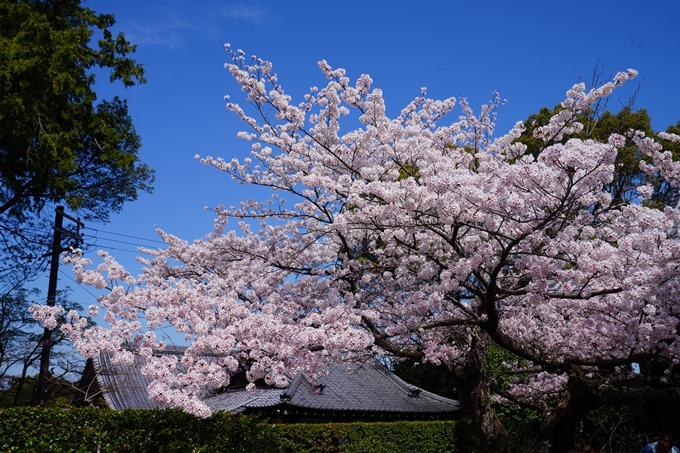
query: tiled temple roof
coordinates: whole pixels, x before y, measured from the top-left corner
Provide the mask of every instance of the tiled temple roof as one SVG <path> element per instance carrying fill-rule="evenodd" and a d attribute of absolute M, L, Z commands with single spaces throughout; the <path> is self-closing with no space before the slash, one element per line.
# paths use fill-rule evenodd
<path fill-rule="evenodd" d="M 295 376 L 287 388 L 260 388 L 253 392 L 248 392 L 244 389 L 231 389 L 204 400 L 213 411 L 225 410 L 235 413 L 277 409 L 306 409 L 326 411 L 347 411 L 359 413 L 427 414 L 440 415 L 449 417 L 462 411 L 458 401 L 445 398 L 406 383 L 378 362 L 362 363 L 331 364 L 327 365 L 328 375 L 319 378 L 315 383 L 310 383 L 302 373 Z M 100 389 L 109 407 L 113 409 L 145 409 L 159 407 L 147 398 L 147 387 L 152 381 L 142 375 L 141 370 L 143 366 L 141 358 L 137 357 L 132 365 L 122 366 L 112 363 L 110 354 L 103 352 L 94 364 Z M 181 354 L 185 348 L 179 347 L 169 347 L 163 354 Z"/>
<path fill-rule="evenodd" d="M 375 362 L 370 364 L 331 364 L 327 366 L 328 375 L 320 378 L 313 385 L 301 373 L 295 377 L 287 389 L 260 389 L 250 393 L 242 389 L 228 391 L 205 400 L 212 410 L 229 410 L 236 413 L 255 408 L 289 407 L 336 411 L 392 412 L 441 413 L 456 412 L 460 410 L 460 402 L 439 396 L 406 383 L 380 364 Z"/>

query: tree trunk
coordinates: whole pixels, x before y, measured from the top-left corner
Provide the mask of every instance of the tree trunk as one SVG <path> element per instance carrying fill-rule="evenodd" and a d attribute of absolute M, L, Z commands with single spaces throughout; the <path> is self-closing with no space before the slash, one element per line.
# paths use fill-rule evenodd
<path fill-rule="evenodd" d="M 507 453 L 509 449 L 508 437 L 506 429 L 497 417 L 491 406 L 491 397 L 484 366 L 486 354 L 490 340 L 487 333 L 476 329 L 472 334 L 472 343 L 467 357 L 464 366 L 453 372 L 457 375 L 463 399 L 471 410 L 472 420 L 477 435 L 481 443 L 482 449 L 487 452 L 502 453 Z"/>
<path fill-rule="evenodd" d="M 577 428 L 588 412 L 599 407 L 600 403 L 598 396 L 589 389 L 582 385 L 577 377 L 570 376 L 567 389 L 555 408 L 547 415 L 541 427 L 539 435 L 525 453 L 564 453 L 569 451 L 573 445 Z"/>

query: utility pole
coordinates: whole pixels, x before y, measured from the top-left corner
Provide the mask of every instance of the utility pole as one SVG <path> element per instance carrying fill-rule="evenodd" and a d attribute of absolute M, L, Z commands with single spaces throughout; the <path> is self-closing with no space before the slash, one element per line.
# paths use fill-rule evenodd
<path fill-rule="evenodd" d="M 76 244 L 80 239 L 79 230 L 85 225 L 79 220 L 65 214 L 63 206 L 56 206 L 56 212 L 53 241 L 52 245 L 50 271 L 47 299 L 47 306 L 53 307 L 56 303 L 57 285 L 60 253 L 65 250 L 61 247 L 62 238 L 62 233 L 76 239 Z M 49 375 L 49 366 L 52 341 L 52 330 L 45 328 L 43 336 L 40 342 L 42 349 L 37 394 L 37 400 L 41 406 L 45 406 L 47 398 L 47 383 Z M 62 228 L 64 216 L 65 217 L 75 222 L 77 229 L 75 234 Z"/>

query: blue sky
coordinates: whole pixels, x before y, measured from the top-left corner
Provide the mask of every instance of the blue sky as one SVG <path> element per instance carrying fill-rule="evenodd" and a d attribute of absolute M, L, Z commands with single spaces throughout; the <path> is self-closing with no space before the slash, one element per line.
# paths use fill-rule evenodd
<path fill-rule="evenodd" d="M 609 101 L 614 110 L 631 95 L 638 82 L 643 83 L 635 105 L 650 112 L 654 128 L 663 130 L 680 119 L 680 27 L 676 24 L 680 13 L 680 2 L 651 0 L 645 2 L 592 0 L 586 1 L 402 1 L 380 2 L 266 1 L 88 0 L 83 4 L 100 13 L 115 14 L 116 26 L 138 49 L 134 58 L 146 68 L 148 84 L 127 89 L 100 76 L 97 91 L 106 100 L 116 94 L 128 100 L 131 115 L 142 140 L 141 159 L 157 171 L 155 191 L 128 205 L 107 224 L 88 223 L 99 231 L 97 243 L 104 246 L 135 274 L 139 269 L 134 260 L 136 244 L 154 245 L 136 238 L 156 239 L 155 226 L 190 241 L 211 232 L 214 216 L 203 207 L 236 204 L 239 200 L 263 195 L 237 184 L 216 169 L 198 164 L 193 155 L 245 158 L 251 146 L 235 138 L 243 123 L 225 109 L 225 94 L 240 102 L 242 95 L 223 65 L 228 59 L 223 47 L 226 42 L 272 62 L 284 89 L 299 101 L 308 88 L 325 84 L 316 62 L 325 58 L 332 67 L 345 67 L 352 80 L 366 72 L 383 91 L 389 113 L 396 114 L 426 86 L 430 97 L 466 96 L 476 110 L 497 91 L 509 102 L 500 109 L 497 125 L 499 135 L 541 107 L 555 105 L 579 78 L 589 81 L 598 60 L 605 78 L 630 67 L 638 70 L 641 76 Z M 74 298 L 86 306 L 94 301 L 91 293 L 76 289 Z M 68 278 L 70 271 L 62 267 L 60 286 L 78 286 Z M 47 288 L 46 279 L 35 284 Z"/>

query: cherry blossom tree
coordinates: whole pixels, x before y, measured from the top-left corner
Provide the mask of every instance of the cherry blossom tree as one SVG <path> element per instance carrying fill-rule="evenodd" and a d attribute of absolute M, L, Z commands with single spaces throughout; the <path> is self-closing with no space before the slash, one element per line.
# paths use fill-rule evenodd
<path fill-rule="evenodd" d="M 243 367 L 251 384 L 258 380 L 285 387 L 289 375 L 302 371 L 315 378 L 328 360 L 359 360 L 378 355 L 410 358 L 447 367 L 461 381 L 478 433 L 488 449 L 507 451 L 507 434 L 491 408 L 493 382 L 484 368 L 484 356 L 491 341 L 518 360 L 504 365 L 521 377 L 495 398 L 540 408 L 546 420 L 535 451 L 560 451 L 592 393 L 614 398 L 635 393 L 674 391 L 667 378 L 676 371 L 680 349 L 678 338 L 678 265 L 680 246 L 676 234 L 680 213 L 674 206 L 660 210 L 642 206 L 653 190 L 645 185 L 638 188 L 635 203 L 612 205 L 606 186 L 612 181 L 618 148 L 631 139 L 644 155 L 639 168 L 678 187 L 680 168 L 660 144 L 636 131 L 611 135 L 606 143 L 575 138 L 582 128 L 578 115 L 637 74 L 633 69 L 618 74 L 608 83 L 590 90 L 580 83 L 568 90 L 561 110 L 533 133 L 546 144 L 535 157 L 517 139 L 525 128 L 520 120 L 505 136 L 493 137 L 498 95 L 476 115 L 464 99 L 432 100 L 423 91 L 394 118 L 387 117 L 383 95 L 364 74 L 352 84 L 344 72 L 322 61 L 318 64 L 328 83 L 312 90 L 298 104 L 283 90 L 269 62 L 226 47 L 233 61 L 225 66 L 247 97 L 244 106 L 228 101 L 227 108 L 241 118 L 246 130 L 238 137 L 251 142 L 253 156 L 242 161 L 208 157 L 199 158 L 242 184 L 272 188 L 271 199 L 218 208 L 215 230 L 204 239 L 188 242 L 159 230 L 168 247 L 151 251 L 142 274 L 134 278 L 107 254 L 96 269 L 77 251 L 67 258 L 80 282 L 112 290 L 90 309 L 91 316 L 102 310 L 109 326 L 88 327 L 79 313 L 67 313 L 72 323 L 63 328 L 81 354 L 90 358 L 102 351 L 113 351 L 118 362 L 129 362 L 135 353 L 146 358 L 145 374 L 154 379 L 148 393 L 154 401 L 202 416 L 210 415 L 201 398 L 229 383 L 230 374 Z M 182 358 L 153 355 L 166 345 L 153 329 L 170 325 L 191 344 Z M 632 372 L 630 365 L 653 359 L 664 369 L 653 376 Z M 50 326 L 61 309 L 34 306 L 34 316 Z M 448 120 L 457 103 L 461 111 L 457 119 Z M 664 134 L 663 140 L 680 141 L 676 134 Z M 238 231 L 227 230 L 229 220 L 237 223 Z"/>

